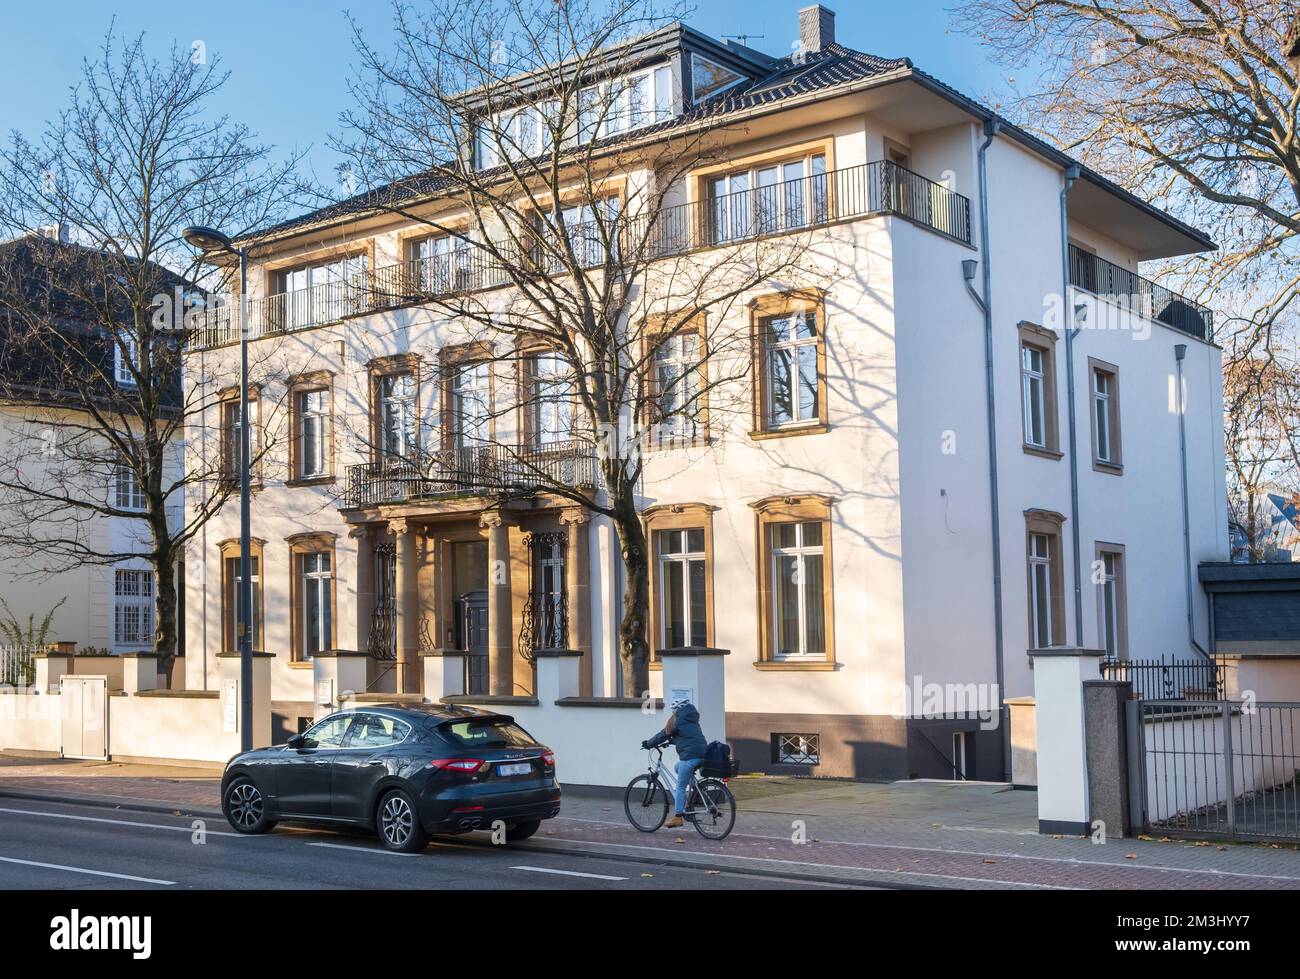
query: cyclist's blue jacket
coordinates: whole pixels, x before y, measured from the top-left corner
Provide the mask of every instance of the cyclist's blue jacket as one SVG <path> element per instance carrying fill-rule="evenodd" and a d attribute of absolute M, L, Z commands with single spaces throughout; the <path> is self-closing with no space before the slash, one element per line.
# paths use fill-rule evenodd
<path fill-rule="evenodd" d="M 686 761 L 704 758 L 708 746 L 699 722 L 699 711 L 692 703 L 686 703 L 678 708 L 669 718 L 665 727 L 647 742 L 651 747 L 670 742 L 676 750 L 679 759 Z"/>

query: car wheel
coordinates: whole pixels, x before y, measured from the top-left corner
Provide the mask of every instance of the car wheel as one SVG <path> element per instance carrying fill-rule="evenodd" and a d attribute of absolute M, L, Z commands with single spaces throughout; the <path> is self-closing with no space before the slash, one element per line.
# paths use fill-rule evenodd
<path fill-rule="evenodd" d="M 227 787 L 222 799 L 223 812 L 232 828 L 241 833 L 250 834 L 259 834 L 267 832 L 277 824 L 267 817 L 265 798 L 252 780 L 245 776 L 241 776 L 234 779 Z"/>
<path fill-rule="evenodd" d="M 429 837 L 421 824 L 412 798 L 406 791 L 398 789 L 385 794 L 379 802 L 376 822 L 380 838 L 386 848 L 395 852 L 412 853 L 422 851 L 427 845 Z"/>
<path fill-rule="evenodd" d="M 506 834 L 506 843 L 514 843 L 522 841 L 534 835 L 541 826 L 541 820 L 531 820 L 517 823 L 507 827 Z"/>

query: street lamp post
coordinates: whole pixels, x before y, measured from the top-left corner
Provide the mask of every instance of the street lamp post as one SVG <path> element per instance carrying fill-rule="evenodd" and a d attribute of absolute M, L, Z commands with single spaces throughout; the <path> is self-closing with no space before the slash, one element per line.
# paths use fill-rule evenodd
<path fill-rule="evenodd" d="M 240 442 L 240 574 L 237 598 L 237 633 L 240 657 L 240 721 L 241 751 L 252 749 L 253 702 L 252 679 L 252 621 L 250 494 L 251 444 L 248 405 L 249 372 L 248 361 L 247 248 L 236 247 L 228 236 L 214 229 L 196 226 L 184 228 L 182 235 L 188 243 L 205 252 L 223 251 L 237 258 L 240 272 L 240 373 L 239 396 Z"/>

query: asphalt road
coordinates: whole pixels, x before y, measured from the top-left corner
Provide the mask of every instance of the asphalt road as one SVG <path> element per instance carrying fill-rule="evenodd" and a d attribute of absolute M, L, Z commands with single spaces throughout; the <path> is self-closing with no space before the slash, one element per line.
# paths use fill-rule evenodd
<path fill-rule="evenodd" d="M 826 889 L 832 885 L 724 871 L 717 872 L 638 861 L 547 853 L 491 845 L 486 834 L 436 839 L 423 854 L 390 854 L 370 835 L 282 825 L 267 835 L 251 837 L 234 833 L 224 821 L 12 799 L 0 799 L 0 889 L 306 889 L 323 888 L 644 890 L 669 889 L 716 890 Z"/>

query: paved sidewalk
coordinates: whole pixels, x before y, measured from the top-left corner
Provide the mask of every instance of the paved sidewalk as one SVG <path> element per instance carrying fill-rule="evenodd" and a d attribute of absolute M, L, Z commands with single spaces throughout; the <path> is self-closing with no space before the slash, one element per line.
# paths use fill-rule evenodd
<path fill-rule="evenodd" d="M 775 778 L 742 778 L 732 782 L 741 807 L 735 832 L 722 843 L 707 842 L 691 829 L 642 834 L 629 827 L 619 798 L 567 793 L 562 817 L 549 821 L 528 845 L 539 849 L 623 857 L 627 859 L 901 887 L 1024 888 L 1300 889 L 1300 850 L 1262 845 L 1201 843 L 1155 839 L 1113 840 L 1102 846 L 1086 840 L 1040 836 L 1036 830 L 1036 794 L 993 784 L 937 782 L 872 784 Z M 0 797 L 69 801 L 219 816 L 218 781 L 209 771 L 111 763 L 20 759 L 0 753 Z"/>

